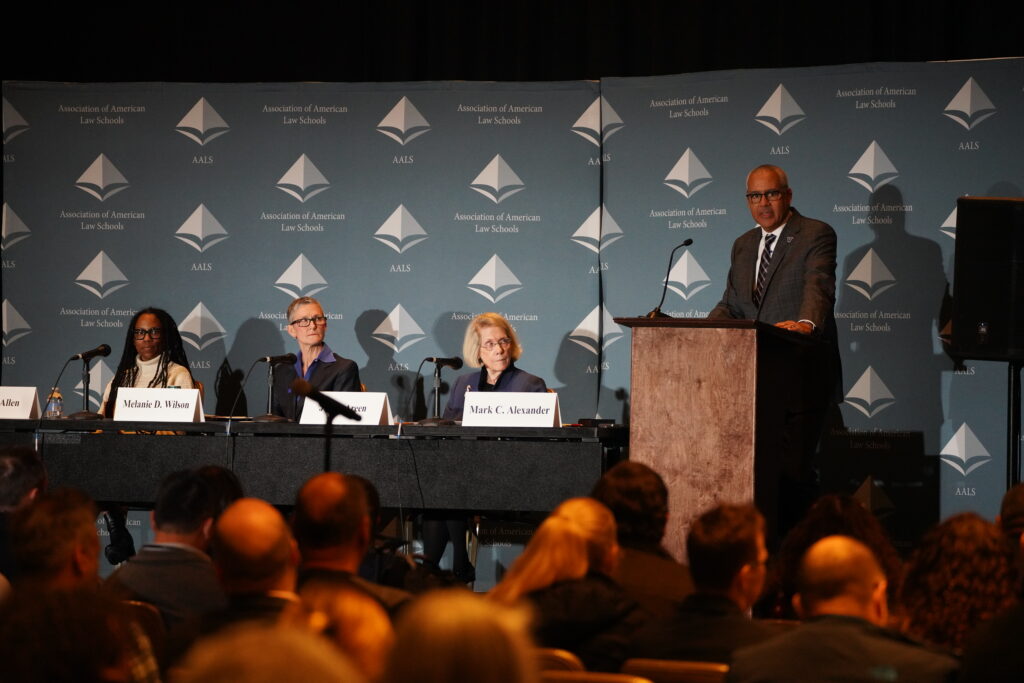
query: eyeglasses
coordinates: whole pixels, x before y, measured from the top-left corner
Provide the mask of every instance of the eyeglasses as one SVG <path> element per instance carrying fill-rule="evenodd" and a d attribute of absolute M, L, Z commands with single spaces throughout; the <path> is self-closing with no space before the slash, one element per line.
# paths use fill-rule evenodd
<path fill-rule="evenodd" d="M 148 329 L 140 328 L 135 328 L 132 331 L 134 340 L 143 340 L 148 334 L 152 340 L 158 340 L 162 338 L 162 328 L 156 327 Z"/>
<path fill-rule="evenodd" d="M 753 204 L 757 204 L 761 202 L 762 198 L 766 198 L 770 202 L 778 201 L 789 188 L 785 188 L 781 189 L 772 189 L 761 192 L 749 192 L 745 195 L 749 202 Z"/>
<path fill-rule="evenodd" d="M 499 346 L 503 348 L 507 348 L 511 345 L 512 341 L 510 338 L 503 338 L 496 341 L 490 340 L 481 344 L 482 348 L 488 351 L 492 351 Z"/>
<path fill-rule="evenodd" d="M 303 328 L 309 327 L 310 324 L 325 325 L 327 320 L 325 316 L 321 315 L 319 316 L 299 318 L 288 323 L 290 325 L 296 325 Z"/>

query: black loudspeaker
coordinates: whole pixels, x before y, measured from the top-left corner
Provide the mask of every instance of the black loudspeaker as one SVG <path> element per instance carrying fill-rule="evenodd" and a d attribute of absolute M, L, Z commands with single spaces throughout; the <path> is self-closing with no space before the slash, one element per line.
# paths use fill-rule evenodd
<path fill-rule="evenodd" d="M 1024 361 L 1024 198 L 961 197 L 957 201 L 957 217 L 952 320 L 952 345 L 954 354 L 965 359 Z"/>

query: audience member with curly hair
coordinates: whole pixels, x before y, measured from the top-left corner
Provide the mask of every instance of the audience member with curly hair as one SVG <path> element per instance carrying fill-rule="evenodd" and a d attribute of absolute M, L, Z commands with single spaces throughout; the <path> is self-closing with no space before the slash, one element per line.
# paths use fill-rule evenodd
<path fill-rule="evenodd" d="M 1013 603 L 1016 578 L 1011 547 L 998 527 L 969 511 L 953 516 L 928 531 L 907 563 L 899 594 L 903 629 L 907 634 L 936 646 L 956 650 L 962 649 L 968 636 L 975 627 L 1009 607 Z"/>
<path fill-rule="evenodd" d="M 870 549 L 880 564 L 888 582 L 890 603 L 894 601 L 895 587 L 898 583 L 901 564 L 899 556 L 880 522 L 866 507 L 853 497 L 839 494 L 828 494 L 817 500 L 801 521 L 788 532 L 772 564 L 763 599 L 754 613 L 772 617 L 792 619 L 796 617 L 791 600 L 796 591 L 798 570 L 804 553 L 817 541 L 830 535 L 843 535 L 860 541 Z"/>

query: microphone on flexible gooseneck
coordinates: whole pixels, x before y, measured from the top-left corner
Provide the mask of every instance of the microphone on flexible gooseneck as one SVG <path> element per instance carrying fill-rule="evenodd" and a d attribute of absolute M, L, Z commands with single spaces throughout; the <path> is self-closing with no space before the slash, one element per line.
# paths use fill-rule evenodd
<path fill-rule="evenodd" d="M 674 254 L 681 248 L 689 246 L 694 242 L 689 238 L 682 243 L 676 246 L 672 251 L 670 255 L 668 269 L 667 269 L 661 297 L 658 305 L 652 310 L 642 317 L 651 318 L 660 318 L 671 317 L 661 311 L 661 306 L 664 302 L 665 297 L 667 293 L 668 284 L 668 280 L 671 270 Z"/>

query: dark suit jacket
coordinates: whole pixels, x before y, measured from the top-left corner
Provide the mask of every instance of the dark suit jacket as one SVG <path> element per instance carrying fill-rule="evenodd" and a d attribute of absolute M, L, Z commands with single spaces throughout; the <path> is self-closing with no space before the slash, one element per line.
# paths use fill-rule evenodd
<path fill-rule="evenodd" d="M 392 620 L 396 619 L 402 608 L 408 604 L 413 598 L 412 594 L 404 590 L 371 582 L 359 576 L 346 571 L 321 568 L 304 568 L 299 571 L 297 585 L 300 590 L 308 583 L 322 582 L 332 585 L 346 586 L 367 595 L 380 603 Z"/>
<path fill-rule="evenodd" d="M 309 380 L 313 387 L 321 391 L 362 391 L 358 368 L 355 362 L 332 352 L 333 361 L 318 360 Z M 292 393 L 291 384 L 298 376 L 295 366 L 289 365 L 276 366 L 274 378 L 274 396 L 272 406 L 272 413 L 296 420 L 301 416 L 305 398 Z M 326 351 L 330 352 L 330 348 L 325 346 Z M 301 357 L 297 362 L 301 363 Z"/>
<path fill-rule="evenodd" d="M 836 238 L 834 230 L 823 222 L 803 217 L 793 208 L 780 240 L 775 246 L 767 274 L 766 287 L 760 306 L 753 303 L 754 275 L 761 235 L 760 226 L 749 230 L 736 240 L 732 249 L 730 274 L 722 300 L 709 314 L 709 318 L 728 318 L 761 320 L 772 324 L 786 320 L 811 320 L 819 332 L 826 335 L 834 328 L 833 310 L 835 298 Z"/>
<path fill-rule="evenodd" d="M 672 614 L 685 597 L 694 592 L 694 585 L 688 567 L 676 561 L 662 548 L 658 546 L 641 548 L 622 545 L 618 564 L 614 577 L 627 594 L 649 612 L 652 617 L 667 617 Z"/>
<path fill-rule="evenodd" d="M 478 390 L 480 383 L 486 381 L 486 367 L 479 370 L 464 374 L 459 377 L 452 387 L 443 417 L 450 420 L 458 420 L 462 419 L 466 390 Z M 545 382 L 540 378 L 515 367 L 513 362 L 508 367 L 500 376 L 493 390 L 504 392 L 543 392 L 547 390 Z"/>
<path fill-rule="evenodd" d="M 756 227 L 742 234 L 733 245 L 730 270 L 723 298 L 709 314 L 707 318 L 725 318 L 758 320 L 770 324 L 788 320 L 810 320 L 815 326 L 815 335 L 825 343 L 817 358 L 809 360 L 809 372 L 821 378 L 820 386 L 810 387 L 807 391 L 814 394 L 823 393 L 835 402 L 842 401 L 841 364 L 834 316 L 837 238 L 833 229 L 823 222 L 802 216 L 794 207 L 792 213 L 773 252 L 767 273 L 765 291 L 759 306 L 754 304 L 755 269 L 761 237 L 761 227 Z"/>
<path fill-rule="evenodd" d="M 139 600 L 153 604 L 159 609 L 168 628 L 175 626 L 188 618 L 226 607 L 226 597 L 217 579 L 216 572 L 209 557 L 198 551 L 169 545 L 147 544 L 105 580 L 104 588 L 118 598 Z"/>
<path fill-rule="evenodd" d="M 630 657 L 728 663 L 735 650 L 761 642 L 780 634 L 782 630 L 766 623 L 751 619 L 734 603 L 727 597 L 704 593 L 696 593 L 687 597 L 669 618 L 651 622 L 637 633 Z"/>
<path fill-rule="evenodd" d="M 846 682 L 909 681 L 920 683 L 952 681 L 959 666 L 952 657 L 928 649 L 922 645 L 895 632 L 871 624 L 859 618 L 827 615 L 808 620 L 795 629 L 768 641 L 736 651 L 730 666 L 728 680 L 734 682 L 842 681 Z"/>
<path fill-rule="evenodd" d="M 534 634 L 538 646 L 565 649 L 578 655 L 588 670 L 617 672 L 627 658 L 629 644 L 633 635 L 648 618 L 646 612 L 636 603 L 611 579 L 598 573 L 590 572 L 580 579 L 562 581 L 528 594 L 524 597 L 534 607 Z"/>

